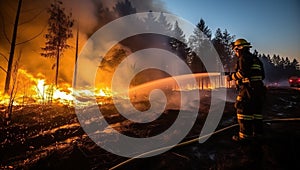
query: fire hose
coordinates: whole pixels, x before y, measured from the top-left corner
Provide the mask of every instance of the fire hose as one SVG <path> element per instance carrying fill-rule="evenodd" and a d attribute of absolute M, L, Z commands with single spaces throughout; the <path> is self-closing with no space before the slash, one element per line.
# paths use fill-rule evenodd
<path fill-rule="evenodd" d="M 141 154 L 129 159 L 118 164 L 109 169 L 110 170 L 114 170 L 123 166 L 124 165 L 129 163 L 136 159 L 149 154 L 152 154 L 159 151 L 166 150 L 173 148 L 176 148 L 191 144 L 196 142 L 200 140 L 215 134 L 217 134 L 227 130 L 235 127 L 239 125 L 237 123 L 223 128 L 211 133 L 200 137 L 196 137 L 190 140 L 174 145 L 168 146 L 145 152 Z M 264 123 L 275 123 L 279 122 L 296 121 L 300 121 L 300 118 L 274 118 L 276 119 L 263 120 Z"/>

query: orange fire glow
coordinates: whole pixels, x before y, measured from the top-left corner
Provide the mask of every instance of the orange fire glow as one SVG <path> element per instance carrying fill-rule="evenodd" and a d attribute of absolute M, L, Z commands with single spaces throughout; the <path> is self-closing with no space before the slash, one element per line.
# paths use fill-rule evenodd
<path fill-rule="evenodd" d="M 74 100 L 75 100 L 75 96 L 96 97 L 111 97 L 112 93 L 110 89 L 106 87 L 106 88 L 87 89 L 74 91 L 70 84 L 64 83 L 66 84 L 61 84 L 57 87 L 53 84 L 47 82 L 45 78 L 41 73 L 36 76 L 29 73 L 23 69 L 19 69 L 16 80 L 15 87 L 12 93 L 7 94 L 1 93 L 0 98 L 0 105 L 8 105 L 10 100 L 10 94 L 12 94 L 14 100 L 13 105 L 39 104 L 45 104 L 54 103 L 59 104 L 72 105 Z"/>
<path fill-rule="evenodd" d="M 43 104 L 48 104 L 52 103 L 57 104 L 71 105 L 75 102 L 85 105 L 89 105 L 90 99 L 96 99 L 98 104 L 110 103 L 113 96 L 119 96 L 117 98 L 128 99 L 127 93 L 121 94 L 117 94 L 113 93 L 111 89 L 107 87 L 85 88 L 86 89 L 74 90 L 69 83 L 62 83 L 57 87 L 53 84 L 47 82 L 43 74 L 38 74 L 35 76 L 31 74 L 27 71 L 23 69 L 19 69 L 18 72 L 13 93 L 8 94 L 12 94 L 14 100 L 13 105 Z M 168 84 L 168 88 L 171 88 L 171 90 L 176 91 L 196 90 L 213 89 L 223 86 L 223 79 L 216 73 L 209 73 L 213 78 L 209 81 L 208 74 L 202 74 L 187 75 L 183 75 L 176 77 L 179 79 L 184 79 L 196 78 L 196 84 L 186 84 L 183 88 L 179 89 L 174 80 L 170 81 L 170 78 L 166 78 L 161 80 L 156 81 L 155 83 L 151 82 L 139 85 L 135 87 L 131 87 L 130 91 L 132 92 L 133 96 L 135 96 L 137 91 L 141 95 L 145 93 L 149 93 L 149 89 L 165 87 L 166 84 Z M 2 94 L 0 97 L 0 105 L 8 105 L 10 101 L 10 95 Z M 147 86 L 153 83 L 153 86 L 149 87 Z"/>

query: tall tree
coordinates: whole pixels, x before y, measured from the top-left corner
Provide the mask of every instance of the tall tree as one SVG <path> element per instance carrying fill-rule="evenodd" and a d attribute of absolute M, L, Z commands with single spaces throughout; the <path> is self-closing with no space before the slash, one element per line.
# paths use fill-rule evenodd
<path fill-rule="evenodd" d="M 55 84 L 57 87 L 58 80 L 59 64 L 60 58 L 65 50 L 71 47 L 67 44 L 67 40 L 72 37 L 73 37 L 72 30 L 74 20 L 70 17 L 72 17 L 72 13 L 67 14 L 65 13 L 65 9 L 61 6 L 64 4 L 60 1 L 56 0 L 51 5 L 51 7 L 47 10 L 50 15 L 48 22 L 48 32 L 45 36 L 46 40 L 46 45 L 43 49 L 42 47 L 43 53 L 40 54 L 45 57 L 49 57 L 56 58 L 56 65 Z"/>
<path fill-rule="evenodd" d="M 187 45 L 185 35 L 183 31 L 179 26 L 178 22 L 176 20 L 174 27 L 172 31 L 174 38 L 170 38 L 170 42 L 171 47 L 177 54 L 182 60 L 186 62 L 187 60 Z"/>
<path fill-rule="evenodd" d="M 76 37 L 76 41 L 75 56 L 75 62 L 74 66 L 75 64 L 74 73 L 74 77 L 73 86 L 76 86 L 77 78 L 77 72 L 78 72 L 77 68 L 78 64 L 77 65 L 78 58 L 79 42 L 79 19 L 77 22 L 77 28 Z"/>
<path fill-rule="evenodd" d="M 178 21 L 176 21 L 174 25 L 173 33 L 175 38 L 179 41 L 183 43 L 187 43 L 186 42 L 185 36 L 183 31 L 179 26 Z"/>
<path fill-rule="evenodd" d="M 211 36 L 211 32 L 208 26 L 206 25 L 204 20 L 202 19 L 200 19 L 200 20 L 193 32 L 193 35 L 190 36 L 189 41 L 189 45 L 191 49 L 192 53 L 189 54 L 193 54 L 188 56 L 192 58 L 189 58 L 190 62 L 191 60 L 191 65 L 193 72 L 204 72 L 205 70 L 204 66 L 202 62 L 197 55 L 201 54 L 202 57 L 209 57 L 210 52 L 211 48 L 210 43 Z"/>
<path fill-rule="evenodd" d="M 164 12 L 161 12 L 157 20 L 159 28 L 158 29 L 162 31 L 160 31 L 164 36 L 168 31 L 169 33 L 172 29 L 172 24 L 171 24 L 168 22 L 166 16 L 162 13 Z"/>
<path fill-rule="evenodd" d="M 10 81 L 12 72 L 12 67 L 14 55 L 15 50 L 16 42 L 18 27 L 19 18 L 21 10 L 22 0 L 19 0 L 18 3 L 17 11 L 14 26 L 13 33 L 11 43 L 11 47 L 8 61 L 8 65 L 6 73 L 5 89 L 4 90 L 5 93 L 8 93 L 10 86 Z"/>
<path fill-rule="evenodd" d="M 273 63 L 275 67 L 279 67 L 280 65 L 280 60 L 281 60 L 279 55 L 274 54 L 272 58 L 272 63 Z"/>
<path fill-rule="evenodd" d="M 299 67 L 299 62 L 295 59 L 294 58 L 290 65 L 291 68 L 295 70 L 297 70 L 297 67 Z"/>
<path fill-rule="evenodd" d="M 223 63 L 226 69 L 227 66 L 230 72 L 233 67 L 234 67 L 235 63 L 236 62 L 233 62 L 235 58 L 233 56 L 233 50 L 231 49 L 231 45 L 233 41 L 235 36 L 230 35 L 230 34 L 227 30 L 226 28 L 223 33 L 223 41 L 225 56 L 225 62 Z"/>
<path fill-rule="evenodd" d="M 231 49 L 231 44 L 233 41 L 235 37 L 234 35 L 230 35 L 226 28 L 223 32 L 222 32 L 220 28 L 218 28 L 215 33 L 215 36 L 212 41 L 216 50 L 217 51 L 223 65 L 225 71 L 232 71 L 234 64 L 234 57 L 232 57 L 233 53 L 233 52 Z"/>
<path fill-rule="evenodd" d="M 193 34 L 189 39 L 189 44 L 193 51 L 197 52 L 195 53 L 200 53 L 207 49 L 209 46 L 208 44 L 210 40 L 211 35 L 210 30 L 205 24 L 204 20 L 202 18 L 199 23 L 197 25 L 194 31 L 193 30 Z"/>
<path fill-rule="evenodd" d="M 225 48 L 223 44 L 223 36 L 222 32 L 220 28 L 218 28 L 215 33 L 215 35 L 212 41 L 216 50 L 217 51 L 220 58 L 222 62 L 223 62 L 223 61 L 225 57 Z"/>
<path fill-rule="evenodd" d="M 207 36 L 207 38 L 211 39 L 212 34 L 210 29 L 209 28 L 206 24 L 204 20 L 201 18 L 199 22 L 196 26 L 198 29 L 199 30 L 205 35 Z"/>
<path fill-rule="evenodd" d="M 23 0 L 18 0 L 18 2 L 16 14 L 13 26 L 12 38 L 10 40 L 8 37 L 5 31 L 5 29 L 2 30 L 4 35 L 6 39 L 10 45 L 10 49 L 9 56 L 7 59 L 5 56 L 6 55 L 0 54 L 4 57 L 8 64 L 6 69 L 0 66 L 0 69 L 4 71 L 6 73 L 6 77 L 4 91 L 7 95 L 9 93 L 12 73 L 13 65 L 15 61 L 14 60 L 15 50 L 16 46 L 27 43 L 41 35 L 44 30 L 27 39 L 22 41 L 18 41 L 18 27 L 21 25 L 28 23 L 32 21 L 39 16 L 42 12 L 43 11 L 37 12 L 39 13 L 32 15 L 34 16 L 29 19 L 27 17 L 27 21 L 23 21 L 22 23 L 19 23 L 19 19 L 21 14 L 23 2 Z M 1 13 L 1 17 L 3 22 L 3 28 L 5 28 L 5 19 L 3 15 Z"/>
<path fill-rule="evenodd" d="M 287 56 L 283 62 L 283 65 L 284 69 L 285 69 L 290 66 L 291 63 L 288 57 Z"/>

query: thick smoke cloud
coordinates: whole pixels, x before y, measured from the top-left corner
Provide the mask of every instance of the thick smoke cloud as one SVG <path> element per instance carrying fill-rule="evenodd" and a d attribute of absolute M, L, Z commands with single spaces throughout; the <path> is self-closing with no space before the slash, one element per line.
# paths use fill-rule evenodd
<path fill-rule="evenodd" d="M 43 0 L 23 0 L 19 23 L 17 43 L 21 43 L 22 44 L 17 45 L 15 51 L 15 59 L 20 51 L 21 57 L 19 67 L 26 70 L 35 76 L 39 74 L 45 75 L 47 83 L 53 83 L 55 72 L 53 66 L 55 63 L 55 59 L 44 58 L 39 54 L 42 52 L 41 48 L 45 46 L 45 40 L 44 36 L 47 31 L 47 22 L 49 15 L 47 9 L 53 1 Z M 77 26 L 79 23 L 79 50 L 81 49 L 87 40 L 93 33 L 95 31 L 110 21 L 117 18 L 119 14 L 113 9 L 116 3 L 120 2 L 120 0 L 62 0 L 66 13 L 72 12 L 72 16 L 75 21 L 73 32 L 74 37 L 67 42 L 73 47 L 67 50 L 61 58 L 59 77 L 59 82 L 71 84 L 72 80 L 75 60 L 75 47 Z M 1 11 L 0 30 L 0 64 L 5 70 L 7 66 L 7 62 L 2 55 L 8 58 L 10 50 L 10 44 L 16 12 L 18 1 L 14 0 L 8 1 L 4 0 L 0 0 Z M 129 0 L 137 11 L 137 12 L 154 11 L 161 11 L 165 12 L 163 3 L 158 0 L 149 0 L 145 1 L 135 0 Z M 1 81 L 0 86 L 2 92 L 5 80 L 5 72 L 0 69 L 0 77 Z M 39 36 L 27 43 L 22 43 L 37 35 Z"/>

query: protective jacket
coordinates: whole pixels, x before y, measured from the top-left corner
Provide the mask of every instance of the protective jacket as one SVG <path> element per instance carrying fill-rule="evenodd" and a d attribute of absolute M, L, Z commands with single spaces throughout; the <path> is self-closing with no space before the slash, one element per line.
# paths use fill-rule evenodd
<path fill-rule="evenodd" d="M 240 57 L 239 55 L 236 67 L 236 72 L 231 74 L 230 77 L 231 79 L 236 81 L 236 83 L 239 87 L 239 93 L 236 100 L 235 107 L 237 112 L 237 116 L 238 122 L 240 126 L 239 137 L 243 139 L 244 138 L 249 138 L 254 135 L 263 133 L 262 124 L 263 115 L 262 114 L 262 109 L 265 96 L 266 89 L 264 85 L 262 80 L 265 78 L 265 74 L 262 62 L 256 56 L 252 54 L 248 51 L 244 51 Z"/>

